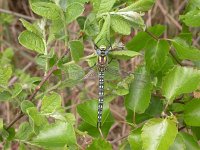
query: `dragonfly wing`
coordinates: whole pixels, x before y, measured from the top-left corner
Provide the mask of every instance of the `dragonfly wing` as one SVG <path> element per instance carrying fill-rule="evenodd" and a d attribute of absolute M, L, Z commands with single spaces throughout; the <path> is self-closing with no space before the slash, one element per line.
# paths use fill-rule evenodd
<path fill-rule="evenodd" d="M 83 83 L 81 82 L 87 80 L 92 79 L 90 80 L 98 78 L 97 77 L 97 71 L 95 69 L 91 69 L 91 67 L 88 72 L 87 70 L 85 74 L 85 71 L 83 75 L 83 72 L 79 73 L 81 72 L 73 72 L 73 73 L 71 72 L 69 77 L 66 77 L 62 82 L 62 88 L 67 87 L 72 87 L 81 83 Z"/>

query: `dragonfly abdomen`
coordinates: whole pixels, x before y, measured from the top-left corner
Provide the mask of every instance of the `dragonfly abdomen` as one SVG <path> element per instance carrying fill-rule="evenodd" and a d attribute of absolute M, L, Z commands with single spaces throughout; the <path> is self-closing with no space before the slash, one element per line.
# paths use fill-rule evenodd
<path fill-rule="evenodd" d="M 99 71 L 99 96 L 98 107 L 98 111 L 97 120 L 98 118 L 97 124 L 97 128 L 101 127 L 102 114 L 103 108 L 104 94 L 104 70 L 103 69 Z"/>

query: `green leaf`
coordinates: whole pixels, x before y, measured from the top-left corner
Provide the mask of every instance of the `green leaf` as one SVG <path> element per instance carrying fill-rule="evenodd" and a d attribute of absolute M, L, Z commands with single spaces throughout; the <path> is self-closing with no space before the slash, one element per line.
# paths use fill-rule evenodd
<path fill-rule="evenodd" d="M 200 50 L 194 47 L 188 45 L 185 41 L 180 38 L 176 38 L 171 40 L 174 47 L 176 51 L 179 58 L 182 59 L 187 59 L 197 61 L 195 60 L 200 60 Z"/>
<path fill-rule="evenodd" d="M 142 15 L 136 12 L 130 11 L 126 12 L 113 12 L 109 13 L 111 14 L 111 26 L 114 30 L 118 32 L 119 30 L 119 33 L 127 35 L 125 34 L 129 33 L 130 35 L 130 28 L 132 27 L 136 29 L 144 29 L 145 25 L 144 26 L 144 22 L 141 16 L 142 16 Z M 114 18 L 115 22 L 112 23 L 112 19 Z M 124 30 L 126 31 L 123 31 Z"/>
<path fill-rule="evenodd" d="M 29 31 L 34 33 L 40 37 L 43 38 L 43 36 L 40 30 L 39 31 L 39 27 L 35 25 L 30 23 L 27 21 L 23 19 L 20 19 L 20 20 L 25 28 Z"/>
<path fill-rule="evenodd" d="M 119 51 L 114 51 L 108 54 L 115 58 L 120 59 L 126 59 L 124 60 L 130 59 L 136 56 L 141 55 L 140 53 L 133 51 L 126 50 L 123 50 Z"/>
<path fill-rule="evenodd" d="M 85 102 L 80 104 L 77 106 L 77 110 L 82 119 L 86 122 L 95 127 L 97 126 L 97 114 L 98 104 L 98 100 L 89 100 Z M 109 106 L 107 102 L 104 102 L 103 110 L 102 119 L 102 127 L 105 122 L 108 116 L 110 111 L 109 110 Z"/>
<path fill-rule="evenodd" d="M 185 105 L 184 114 L 184 121 L 185 121 L 187 125 L 192 126 L 200 126 L 200 108 L 199 110 L 200 106 L 200 99 L 194 99 L 190 101 Z"/>
<path fill-rule="evenodd" d="M 31 107 L 34 107 L 35 106 L 32 102 L 28 100 L 23 100 L 25 101 L 22 101 L 21 105 L 21 109 L 23 113 L 27 113 L 26 110 Z"/>
<path fill-rule="evenodd" d="M 26 139 L 30 138 L 31 135 L 33 135 L 33 131 L 29 123 L 27 122 L 25 122 L 21 124 L 15 136 L 16 139 L 23 140 L 28 140 Z"/>
<path fill-rule="evenodd" d="M 2 132 L 3 128 L 3 120 L 4 119 L 0 118 L 0 134 Z"/>
<path fill-rule="evenodd" d="M 96 126 L 93 126 L 84 121 L 82 122 L 81 123 L 78 129 L 84 132 L 87 132 L 88 134 L 89 135 L 96 138 L 101 137 L 101 133 L 100 135 L 99 130 L 98 131 Z M 106 120 L 102 126 L 101 130 L 104 137 L 107 137 L 110 129 L 114 122 L 114 120 L 110 112 L 109 111 L 109 115 Z"/>
<path fill-rule="evenodd" d="M 137 51 L 137 52 L 141 50 L 145 47 L 147 42 L 151 39 L 153 38 L 148 34 L 145 32 L 139 32 L 137 35 L 132 38 L 133 39 L 129 41 L 126 45 L 126 47 L 128 50 Z M 153 34 L 158 37 L 162 35 L 163 34 L 165 30 L 165 26 L 159 25 L 160 24 L 156 25 L 147 29 L 147 30 Z"/>
<path fill-rule="evenodd" d="M 138 129 L 133 130 L 129 136 L 128 137 L 128 141 L 132 150 L 141 150 L 142 148 L 142 142 L 141 135 L 142 131 L 141 133 L 141 128 L 136 128 Z"/>
<path fill-rule="evenodd" d="M 173 144 L 174 141 L 178 132 L 178 130 L 174 121 L 169 119 L 153 118 L 146 122 L 142 129 L 142 133 L 143 149 L 146 150 L 168 150 L 170 145 Z"/>
<path fill-rule="evenodd" d="M 80 58 L 84 56 L 84 48 L 83 43 L 78 40 L 73 40 L 75 41 L 70 41 L 69 44 L 71 55 L 74 61 L 77 62 L 81 59 Z"/>
<path fill-rule="evenodd" d="M 162 92 L 163 94 L 166 98 L 169 104 L 170 104 L 173 102 L 174 98 L 182 94 L 192 92 L 198 88 L 200 84 L 200 71 L 195 69 L 191 68 L 176 66 L 174 68 L 169 71 L 163 79 L 162 88 Z"/>
<path fill-rule="evenodd" d="M 129 35 L 131 32 L 131 27 L 130 23 L 121 16 L 117 15 L 112 15 L 111 18 L 111 26 L 114 31 L 124 35 Z"/>
<path fill-rule="evenodd" d="M 92 0 L 93 6 L 93 11 L 97 12 L 99 14 L 109 12 L 113 6 L 116 0 L 108 0 L 110 1 L 106 0 Z"/>
<path fill-rule="evenodd" d="M 6 91 L 5 90 L 1 92 L 1 87 L 0 90 L 0 102 L 3 101 L 8 101 L 12 100 L 12 96 L 10 92 Z"/>
<path fill-rule="evenodd" d="M 42 130 L 40 132 L 34 139 L 33 137 L 32 143 L 46 148 L 62 148 L 66 146 L 66 145 L 68 146 L 75 145 L 76 143 L 76 138 L 73 126 L 71 124 L 63 122 L 58 122 L 51 124 Z"/>
<path fill-rule="evenodd" d="M 94 13 L 90 13 L 87 17 L 87 18 L 84 25 L 84 30 L 87 35 L 91 36 L 95 36 L 99 33 L 99 29 L 100 30 L 96 19 L 96 15 Z"/>
<path fill-rule="evenodd" d="M 66 21 L 67 23 L 71 23 L 73 21 L 83 13 L 84 9 L 84 8 L 83 4 L 75 2 L 67 6 L 65 15 L 66 19 Z"/>
<path fill-rule="evenodd" d="M 12 98 L 14 98 L 20 94 L 23 89 L 22 88 L 21 84 L 17 83 L 13 86 L 15 87 L 12 89 Z"/>
<path fill-rule="evenodd" d="M 85 74 L 84 70 L 78 65 L 74 63 L 70 64 L 72 63 L 63 65 L 63 67 L 61 69 L 65 71 L 65 75 L 66 74 L 69 76 L 65 77 L 67 79 L 63 81 L 61 86 L 62 88 L 67 87 L 72 87 L 77 84 L 80 83 L 80 80 L 81 82 Z"/>
<path fill-rule="evenodd" d="M 61 96 L 58 94 L 54 92 L 48 95 L 45 95 L 42 100 L 41 113 L 46 114 L 50 114 L 54 112 L 55 112 L 55 110 L 61 107 Z"/>
<path fill-rule="evenodd" d="M 187 26 L 195 27 L 199 27 L 200 25 L 200 21 L 199 23 L 200 17 L 200 9 L 196 9 L 195 11 L 195 9 L 190 11 L 184 15 L 181 15 L 180 18 Z"/>
<path fill-rule="evenodd" d="M 200 140 L 200 127 L 191 127 L 192 132 L 194 136 L 197 140 Z"/>
<path fill-rule="evenodd" d="M 178 149 L 182 150 L 186 150 L 186 146 L 184 142 L 182 136 L 181 138 L 180 134 L 177 134 L 177 135 L 174 142 L 170 147 L 169 150 L 178 150 Z"/>
<path fill-rule="evenodd" d="M 198 8 L 200 8 L 200 1 L 198 0 L 189 0 L 187 4 L 186 11 L 185 9 L 186 12 L 194 10 Z"/>
<path fill-rule="evenodd" d="M 21 32 L 18 38 L 19 39 L 19 43 L 25 47 L 25 48 L 35 51 L 39 53 L 44 54 L 45 48 L 46 50 L 46 45 L 44 41 L 44 39 L 43 39 L 34 33 L 31 32 L 26 30 L 27 31 L 23 31 L 22 34 Z"/>
<path fill-rule="evenodd" d="M 100 32 L 97 36 L 95 40 L 95 44 L 96 42 L 98 46 L 101 45 L 106 45 L 111 43 L 109 43 L 110 35 L 110 16 L 109 14 L 105 17 L 104 22 L 102 28 Z"/>
<path fill-rule="evenodd" d="M 11 78 L 12 73 L 12 69 L 10 65 L 6 65 L 2 66 L 0 64 L 0 93 L 3 89 L 4 90 L 7 88 L 9 79 Z"/>
<path fill-rule="evenodd" d="M 152 70 L 157 72 L 162 69 L 163 65 L 166 63 L 167 57 L 169 50 L 169 46 L 167 41 L 161 40 L 155 41 L 157 40 L 151 39 L 153 40 L 149 40 L 145 49 L 145 59 L 147 66 L 148 69 Z"/>
<path fill-rule="evenodd" d="M 42 117 L 42 114 L 38 112 L 37 108 L 33 107 L 30 107 L 26 109 L 26 111 L 28 115 L 30 123 L 35 132 L 37 132 L 39 129 L 44 128 L 47 123 L 46 117 L 45 119 L 43 115 Z"/>
<path fill-rule="evenodd" d="M 181 132 L 179 133 L 183 140 L 186 146 L 186 150 L 199 150 L 200 148 L 200 146 L 199 146 L 197 141 L 195 140 L 193 136 L 187 133 Z"/>
<path fill-rule="evenodd" d="M 10 63 L 11 62 L 14 55 L 14 52 L 12 48 L 7 48 L 1 53 L 0 57 L 0 61 L 1 65 L 6 65 Z"/>
<path fill-rule="evenodd" d="M 62 11 L 60 7 L 53 3 L 43 2 L 36 2 L 31 4 L 31 8 L 33 11 L 35 13 L 39 15 L 48 19 L 55 20 L 59 19 L 61 17 Z"/>
<path fill-rule="evenodd" d="M 103 139 L 99 138 L 98 139 L 94 139 L 92 143 L 93 144 L 91 144 L 85 149 L 88 150 L 99 150 L 97 149 L 101 150 L 99 149 L 106 150 L 112 150 L 112 145 L 107 141 Z"/>
<path fill-rule="evenodd" d="M 148 108 L 151 96 L 152 84 L 150 80 L 150 76 L 148 72 L 146 71 L 145 67 L 141 67 L 136 71 L 135 78 L 131 84 L 129 89 L 129 93 L 125 98 L 125 103 L 126 107 L 137 113 L 144 113 L 144 111 Z"/>
<path fill-rule="evenodd" d="M 120 10 L 121 11 L 132 11 L 141 12 L 148 11 L 150 8 L 151 10 L 151 8 L 155 2 L 155 0 L 139 0 L 129 6 L 126 7 Z"/>

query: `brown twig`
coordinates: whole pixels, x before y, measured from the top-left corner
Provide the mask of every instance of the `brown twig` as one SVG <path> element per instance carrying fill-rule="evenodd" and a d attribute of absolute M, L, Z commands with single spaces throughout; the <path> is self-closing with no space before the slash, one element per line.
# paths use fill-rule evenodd
<path fill-rule="evenodd" d="M 23 18 L 29 20 L 36 20 L 36 19 L 22 14 L 18 13 L 8 10 L 7 10 L 0 8 L 0 12 L 3 13 L 4 13 L 16 16 L 16 17 Z"/>
<path fill-rule="evenodd" d="M 33 99 L 36 95 L 40 89 L 49 78 L 56 69 L 57 71 L 58 67 L 56 66 L 54 66 L 47 74 L 35 89 L 31 96 L 27 99 L 30 101 L 34 100 Z M 6 128 L 6 130 L 7 130 L 21 118 L 25 115 L 23 113 L 21 110 L 14 120 L 10 122 Z"/>
<path fill-rule="evenodd" d="M 57 65 L 58 61 L 52 68 L 52 69 L 48 71 L 47 75 L 45 76 L 44 77 L 37 87 L 36 87 L 34 91 L 28 99 L 30 101 L 32 101 L 40 89 L 48 79 L 49 79 L 53 72 L 57 70 L 58 69 Z M 20 111 L 14 120 L 11 121 L 5 129 L 7 130 L 15 124 L 18 120 L 24 116 L 23 112 L 21 111 Z M 61 59 L 68 53 L 68 49 L 63 55 L 61 58 Z"/>
<path fill-rule="evenodd" d="M 176 27 L 180 30 L 182 30 L 182 26 L 179 24 L 180 23 L 176 21 L 165 9 L 162 5 L 159 0 L 157 2 L 157 4 L 164 16 L 167 16 L 171 21 L 175 26 L 176 24 Z"/>

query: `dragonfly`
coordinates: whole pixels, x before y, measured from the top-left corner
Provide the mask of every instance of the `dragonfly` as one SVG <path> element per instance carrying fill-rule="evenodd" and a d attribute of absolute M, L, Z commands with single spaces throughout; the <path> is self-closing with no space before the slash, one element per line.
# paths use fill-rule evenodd
<path fill-rule="evenodd" d="M 101 128 L 102 124 L 102 118 L 104 99 L 105 98 L 104 91 L 104 84 L 106 75 L 109 73 L 113 75 L 112 78 L 121 76 L 121 74 L 118 67 L 117 66 L 109 65 L 112 64 L 114 62 L 112 57 L 111 59 L 109 56 L 109 54 L 114 50 L 111 45 L 108 47 L 104 45 L 96 46 L 98 45 L 94 44 L 94 48 L 96 52 L 97 60 L 96 58 L 96 63 L 91 67 L 88 68 L 90 69 L 86 69 L 88 73 L 86 75 L 82 75 L 85 73 L 77 72 L 71 73 L 71 78 L 73 78 L 72 80 L 68 80 L 63 82 L 64 83 L 64 87 L 66 87 L 66 85 L 70 87 L 73 85 L 73 82 L 77 83 L 76 79 L 79 79 L 80 81 L 85 80 L 90 78 L 94 78 L 97 73 L 98 77 L 98 100 L 97 119 L 97 128 Z M 127 73 L 126 76 L 129 75 L 129 73 Z M 94 69 L 96 66 L 96 70 Z M 120 49 L 122 50 L 121 46 Z"/>

